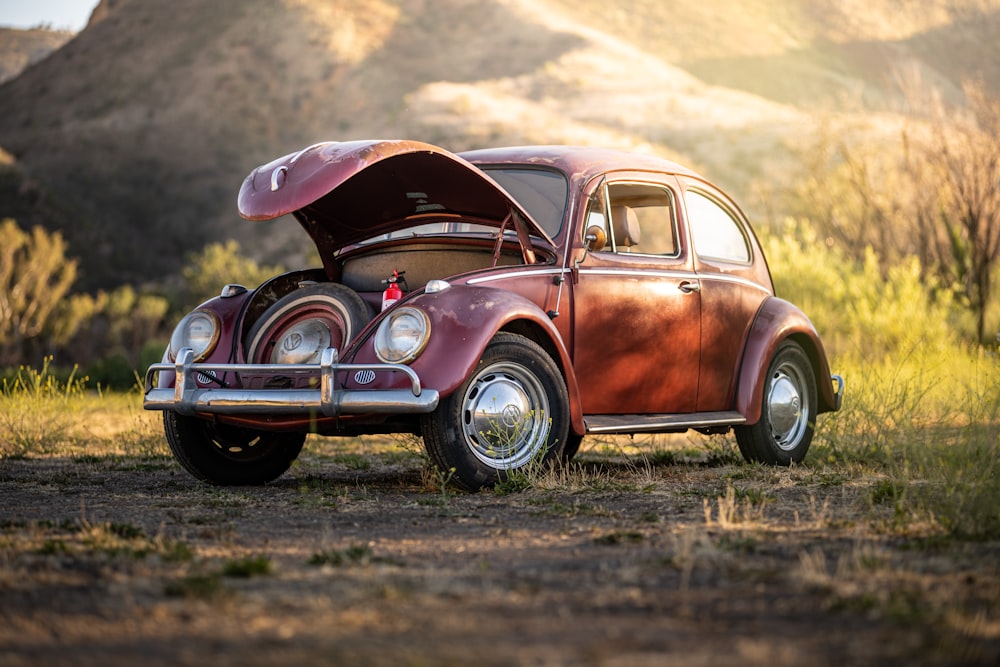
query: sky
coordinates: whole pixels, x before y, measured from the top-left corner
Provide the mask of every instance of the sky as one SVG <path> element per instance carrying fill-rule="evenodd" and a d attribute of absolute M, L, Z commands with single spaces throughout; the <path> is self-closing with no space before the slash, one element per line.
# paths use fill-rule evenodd
<path fill-rule="evenodd" d="M 84 28 L 98 0 L 0 0 L 0 27 L 27 28 L 36 27 L 43 24 L 53 29 L 78 32 Z"/>

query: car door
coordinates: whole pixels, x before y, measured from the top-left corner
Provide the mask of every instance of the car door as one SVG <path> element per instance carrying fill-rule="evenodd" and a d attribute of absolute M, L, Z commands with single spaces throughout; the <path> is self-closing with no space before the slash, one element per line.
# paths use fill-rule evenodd
<path fill-rule="evenodd" d="M 678 187 L 672 177 L 656 182 L 647 174 L 601 182 L 591 197 L 583 227 L 604 235 L 607 243 L 588 252 L 577 264 L 574 287 L 573 330 L 574 363 L 584 414 L 656 414 L 693 412 L 697 405 L 701 307 L 698 278 L 692 272 L 692 260 L 677 217 Z"/>
<path fill-rule="evenodd" d="M 702 182 L 684 179 L 684 203 L 682 214 L 686 216 L 691 235 L 694 261 L 701 290 L 701 360 L 697 404 L 698 412 L 732 410 L 739 367 L 749 331 L 762 301 L 774 292 L 764 259 L 758 244 L 741 212 L 724 194 Z"/>

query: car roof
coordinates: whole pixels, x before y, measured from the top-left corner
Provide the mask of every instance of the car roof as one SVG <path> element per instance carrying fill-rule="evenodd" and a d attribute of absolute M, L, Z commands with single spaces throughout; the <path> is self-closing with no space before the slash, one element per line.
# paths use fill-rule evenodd
<path fill-rule="evenodd" d="M 526 145 L 472 150 L 458 153 L 459 156 L 478 166 L 507 164 L 512 165 L 534 165 L 552 167 L 565 173 L 573 179 L 587 180 L 601 173 L 617 171 L 647 171 L 688 176 L 705 181 L 704 177 L 691 169 L 672 161 L 652 155 L 630 152 L 622 150 L 582 146 L 558 145 Z"/>

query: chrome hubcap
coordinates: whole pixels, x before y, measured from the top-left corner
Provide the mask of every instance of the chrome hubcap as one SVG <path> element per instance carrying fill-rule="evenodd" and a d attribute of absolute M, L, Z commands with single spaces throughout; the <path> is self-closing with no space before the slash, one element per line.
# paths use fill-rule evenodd
<path fill-rule="evenodd" d="M 479 372 L 470 383 L 463 399 L 463 427 L 466 443 L 477 459 L 489 466 L 498 469 L 513 469 L 525 465 L 544 447 L 548 434 L 548 400 L 538 380 L 529 370 L 518 364 L 504 362 L 492 365 Z"/>
<path fill-rule="evenodd" d="M 780 449 L 787 451 L 793 450 L 801 441 L 809 424 L 808 398 L 805 394 L 806 384 L 798 368 L 791 364 L 784 364 L 777 369 L 772 376 L 766 403 L 772 436 Z"/>
<path fill-rule="evenodd" d="M 317 319 L 308 319 L 294 324 L 281 335 L 274 348 L 270 359 L 271 363 L 284 363 L 299 364 L 318 363 L 321 352 L 331 345 L 331 334 L 327 324 Z"/>

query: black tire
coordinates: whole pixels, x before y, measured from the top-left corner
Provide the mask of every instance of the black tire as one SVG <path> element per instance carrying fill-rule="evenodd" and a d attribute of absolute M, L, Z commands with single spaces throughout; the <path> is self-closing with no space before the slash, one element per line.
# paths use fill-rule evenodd
<path fill-rule="evenodd" d="M 814 422 L 817 411 L 817 392 L 814 372 L 808 357 L 801 347 L 793 341 L 785 341 L 777 350 L 771 361 L 763 386 L 761 417 L 756 424 L 736 428 L 735 433 L 739 448 L 746 461 L 785 466 L 802 461 L 808 450 L 814 433 Z"/>
<path fill-rule="evenodd" d="M 571 461 L 577 454 L 584 438 L 584 435 L 579 435 L 569 432 L 567 438 L 567 442 L 562 454 L 562 459 L 565 463 Z"/>
<path fill-rule="evenodd" d="M 371 313 L 366 303 L 356 292 L 339 283 L 320 283 L 298 289 L 282 297 L 266 310 L 251 328 L 247 338 L 247 359 L 252 363 L 270 363 L 274 347 L 282 333 L 294 326 L 299 326 L 313 320 L 319 324 L 318 331 L 325 331 L 326 345 L 337 348 L 340 353 L 371 319 Z M 318 355 L 308 363 L 318 363 Z"/>
<path fill-rule="evenodd" d="M 566 444 L 569 427 L 568 393 L 558 367 L 539 345 L 523 336 L 500 332 L 490 342 L 469 378 L 452 394 L 442 399 L 436 410 L 422 418 L 422 434 L 429 457 L 459 487 L 468 491 L 475 491 L 506 479 L 526 466 L 558 461 Z"/>
<path fill-rule="evenodd" d="M 199 418 L 180 415 L 172 411 L 164 411 L 164 428 L 170 449 L 182 467 L 198 479 L 217 485 L 259 485 L 272 481 L 287 471 L 302 449 L 306 435 L 301 433 L 266 432 L 213 423 Z"/>

